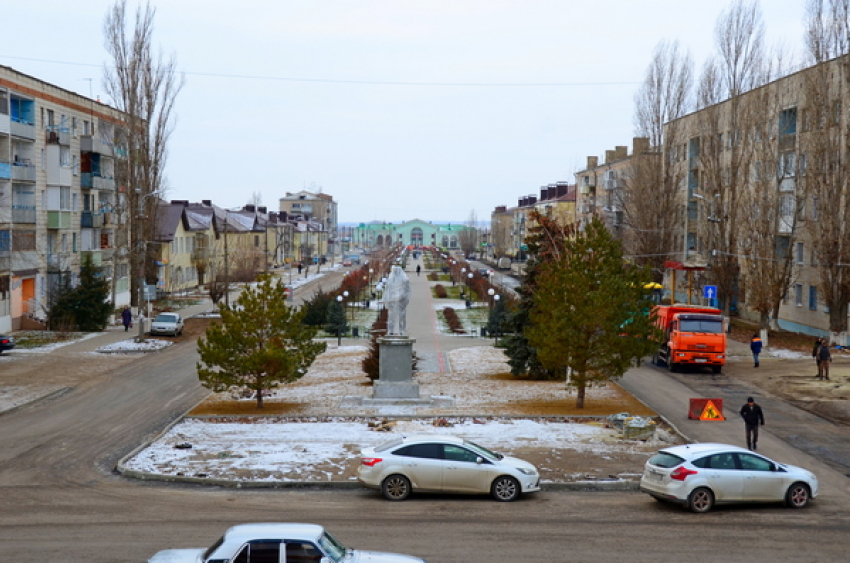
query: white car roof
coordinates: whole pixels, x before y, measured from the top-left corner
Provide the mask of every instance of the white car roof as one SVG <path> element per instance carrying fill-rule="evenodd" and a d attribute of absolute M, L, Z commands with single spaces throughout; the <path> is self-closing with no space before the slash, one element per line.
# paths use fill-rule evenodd
<path fill-rule="evenodd" d="M 746 449 L 738 446 L 718 443 L 696 443 L 694 444 L 689 444 L 664 448 L 661 451 L 676 455 L 685 459 L 692 459 L 696 457 L 716 452 L 750 452 Z"/>
<path fill-rule="evenodd" d="M 314 524 L 292 523 L 251 523 L 232 526 L 224 533 L 225 543 L 236 542 L 243 543 L 252 539 L 285 539 L 315 542 L 324 532 L 324 527 Z"/>
<path fill-rule="evenodd" d="M 405 444 L 425 442 L 457 444 L 463 444 L 464 439 L 455 436 L 447 435 L 438 435 L 420 434 L 418 435 L 403 436 L 402 439 Z"/>

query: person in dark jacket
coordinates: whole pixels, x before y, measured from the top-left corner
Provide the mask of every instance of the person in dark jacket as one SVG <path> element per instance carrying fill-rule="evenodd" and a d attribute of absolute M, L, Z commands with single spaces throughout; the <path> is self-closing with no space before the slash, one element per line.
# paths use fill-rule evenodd
<path fill-rule="evenodd" d="M 758 334 L 754 334 L 751 340 L 750 347 L 753 355 L 754 363 L 754 367 L 757 368 L 759 367 L 759 356 L 761 352 L 763 343 Z"/>
<path fill-rule="evenodd" d="M 745 423 L 747 448 L 753 451 L 757 450 L 757 445 L 759 425 L 765 425 L 763 413 L 761 407 L 755 403 L 753 397 L 748 397 L 747 402 L 740 410 L 740 414 Z"/>
<path fill-rule="evenodd" d="M 121 314 L 122 319 L 122 323 L 125 328 L 125 332 L 127 332 L 132 324 L 132 314 L 129 306 L 125 306 Z"/>
<path fill-rule="evenodd" d="M 829 380 L 829 369 L 831 361 L 831 355 L 828 344 L 824 341 L 823 341 L 818 351 L 817 356 L 819 370 L 819 374 L 818 378 Z"/>
<path fill-rule="evenodd" d="M 822 340 L 819 336 L 814 343 L 812 356 L 814 360 L 815 358 L 818 371 L 816 378 L 821 378 L 822 376 L 820 365 L 820 361 L 818 358 L 818 353 L 822 343 Z"/>

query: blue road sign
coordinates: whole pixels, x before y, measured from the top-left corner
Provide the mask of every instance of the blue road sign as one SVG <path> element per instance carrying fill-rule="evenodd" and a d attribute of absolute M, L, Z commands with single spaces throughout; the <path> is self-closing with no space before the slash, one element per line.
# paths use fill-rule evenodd
<path fill-rule="evenodd" d="M 715 299 L 717 296 L 717 286 L 709 285 L 705 285 L 704 290 L 703 297 L 707 299 Z"/>

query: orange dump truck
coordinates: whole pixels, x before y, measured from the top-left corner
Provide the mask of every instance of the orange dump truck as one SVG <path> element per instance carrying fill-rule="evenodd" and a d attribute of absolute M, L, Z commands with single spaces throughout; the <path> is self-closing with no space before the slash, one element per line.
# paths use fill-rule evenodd
<path fill-rule="evenodd" d="M 663 361 L 671 372 L 677 371 L 681 365 L 711 366 L 714 373 L 720 373 L 726 359 L 726 336 L 723 319 L 720 310 L 716 308 L 682 304 L 656 306 L 654 310 L 657 326 L 664 331 L 664 339 L 653 360 L 658 366 Z"/>

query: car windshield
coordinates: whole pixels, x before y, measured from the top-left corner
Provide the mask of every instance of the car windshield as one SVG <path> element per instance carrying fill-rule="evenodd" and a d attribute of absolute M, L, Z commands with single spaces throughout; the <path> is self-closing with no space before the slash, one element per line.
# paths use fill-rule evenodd
<path fill-rule="evenodd" d="M 170 314 L 160 314 L 154 320 L 154 322 L 175 323 L 177 318 L 176 315 Z"/>
<path fill-rule="evenodd" d="M 341 543 L 325 531 L 319 538 L 319 544 L 324 552 L 335 562 L 339 562 L 345 557 L 347 550 Z"/>
<path fill-rule="evenodd" d="M 468 441 L 464 441 L 464 444 L 468 447 L 484 457 L 497 460 L 501 459 L 504 457 L 501 453 L 494 452 L 475 443 Z"/>
<path fill-rule="evenodd" d="M 404 443 L 403 439 L 399 438 L 385 443 L 375 447 L 375 452 L 380 452 L 388 450 L 400 445 Z"/>
<path fill-rule="evenodd" d="M 697 319 L 693 320 L 685 319 L 680 322 L 680 332 L 708 333 L 717 334 L 722 333 L 722 324 L 720 320 L 703 320 Z"/>

